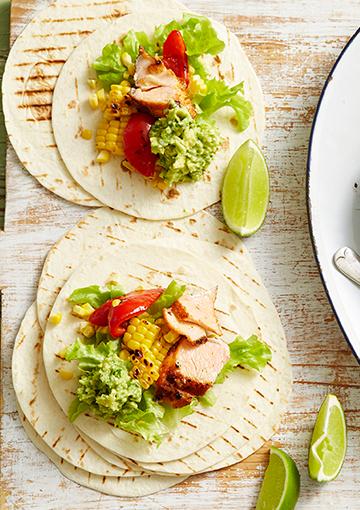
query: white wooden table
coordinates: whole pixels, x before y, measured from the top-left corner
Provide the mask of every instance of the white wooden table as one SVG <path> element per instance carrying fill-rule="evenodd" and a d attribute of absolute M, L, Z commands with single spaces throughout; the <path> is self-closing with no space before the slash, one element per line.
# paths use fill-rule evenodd
<path fill-rule="evenodd" d="M 279 310 L 287 333 L 294 374 L 294 390 L 288 413 L 274 443 L 286 449 L 296 461 L 301 472 L 302 486 L 298 509 L 360 509 L 360 370 L 338 327 L 322 286 L 313 256 L 308 230 L 305 189 L 307 148 L 312 118 L 323 83 L 343 45 L 360 24 L 360 0 L 258 0 L 228 1 L 184 0 L 185 4 L 192 9 L 222 21 L 239 36 L 262 81 L 267 107 L 267 127 L 264 147 L 271 173 L 271 203 L 266 223 L 260 233 L 246 242 Z M 122 500 L 100 494 L 78 486 L 63 478 L 44 456 L 37 451 L 27 439 L 16 413 L 10 366 L 14 337 L 23 314 L 34 298 L 37 281 L 45 255 L 56 239 L 86 212 L 84 208 L 74 206 L 49 193 L 22 169 L 11 147 L 8 148 L 7 195 L 5 232 L 0 234 L 0 285 L 3 290 L 2 357 L 2 476 L 1 509 L 68 509 L 105 510 L 125 508 L 136 510 L 159 509 L 253 509 L 267 459 L 267 446 L 243 463 L 216 473 L 196 476 L 175 488 L 140 500 Z M 337 393 L 344 407 L 347 419 L 349 447 L 345 464 L 337 481 L 321 486 L 308 479 L 306 468 L 308 444 L 316 413 L 324 395 L 329 392 Z M 15 0 L 12 9 L 12 41 L 36 11 L 47 4 L 46 0 Z M 211 212 L 219 213 L 215 206 Z"/>

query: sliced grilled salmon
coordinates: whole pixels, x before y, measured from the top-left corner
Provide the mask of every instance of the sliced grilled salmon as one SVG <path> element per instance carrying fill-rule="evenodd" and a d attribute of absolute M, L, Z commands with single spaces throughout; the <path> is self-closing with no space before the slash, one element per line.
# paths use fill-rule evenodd
<path fill-rule="evenodd" d="M 217 287 L 211 290 L 193 294 L 186 292 L 173 304 L 172 309 L 178 319 L 185 322 L 196 324 L 208 331 L 214 332 L 216 334 L 220 335 L 222 331 L 217 319 L 214 307 L 217 293 Z"/>
<path fill-rule="evenodd" d="M 158 399 L 169 404 L 173 407 L 181 407 L 189 403 L 193 397 L 204 395 L 209 388 L 213 385 L 219 372 L 229 358 L 229 348 L 223 341 L 217 338 L 211 338 L 200 344 L 193 344 L 183 338 L 171 348 L 161 366 L 159 379 L 156 384 L 156 395 Z"/>
<path fill-rule="evenodd" d="M 183 336 L 187 338 L 191 343 L 195 343 L 201 341 L 199 340 L 206 339 L 207 334 L 205 330 L 197 324 L 191 324 L 191 323 L 179 320 L 172 309 L 173 308 L 168 309 L 164 308 L 163 311 L 163 317 L 167 325 L 170 329 Z"/>
<path fill-rule="evenodd" d="M 187 107 L 193 117 L 196 114 L 195 109 L 190 99 L 183 88 L 182 84 L 172 70 L 167 68 L 163 63 L 161 57 L 153 57 L 146 52 L 141 46 L 136 62 L 136 66 L 134 78 L 135 82 L 135 87 L 131 89 L 129 95 L 137 104 L 147 108 L 153 115 L 158 117 L 164 115 L 164 111 L 168 108 L 171 101 Z"/>

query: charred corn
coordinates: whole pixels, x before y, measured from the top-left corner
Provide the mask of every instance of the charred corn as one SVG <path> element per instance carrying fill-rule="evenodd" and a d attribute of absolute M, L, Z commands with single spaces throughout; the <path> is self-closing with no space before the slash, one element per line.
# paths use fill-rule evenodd
<path fill-rule="evenodd" d="M 159 325 L 151 323 L 145 319 L 135 318 L 131 320 L 123 339 L 123 344 L 131 354 L 130 359 L 133 364 L 130 374 L 140 382 L 141 386 L 145 389 L 149 388 L 158 378 L 161 365 L 166 356 L 168 351 L 173 344 L 180 337 L 176 333 L 169 331 L 162 335 L 162 331 Z"/>
<path fill-rule="evenodd" d="M 96 148 L 100 151 L 104 150 L 109 152 L 110 154 L 122 156 L 124 154 L 123 141 L 123 134 L 125 127 L 127 123 L 128 117 L 126 119 L 116 120 L 109 120 L 103 119 L 100 123 L 96 135 Z"/>

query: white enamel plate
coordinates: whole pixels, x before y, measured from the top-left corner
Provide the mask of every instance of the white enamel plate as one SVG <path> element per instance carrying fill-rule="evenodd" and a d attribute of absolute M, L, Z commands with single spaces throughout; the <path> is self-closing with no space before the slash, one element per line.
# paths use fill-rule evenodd
<path fill-rule="evenodd" d="M 346 245 L 360 253 L 360 28 L 347 44 L 336 63 L 327 80 L 320 99 L 313 125 L 310 141 L 308 161 L 308 208 L 314 249 L 326 291 L 343 332 L 356 357 L 360 361 L 360 287 L 353 283 L 338 272 L 333 263 L 333 256 L 338 249 Z"/>

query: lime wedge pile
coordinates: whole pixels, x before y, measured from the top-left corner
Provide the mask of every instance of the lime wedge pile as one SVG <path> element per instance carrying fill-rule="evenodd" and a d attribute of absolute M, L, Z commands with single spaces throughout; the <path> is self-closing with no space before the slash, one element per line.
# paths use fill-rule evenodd
<path fill-rule="evenodd" d="M 298 499 L 300 488 L 300 475 L 293 459 L 283 451 L 275 447 L 271 447 L 270 452 L 270 459 L 268 467 L 267 467 L 255 510 L 293 510 Z"/>
<path fill-rule="evenodd" d="M 324 400 L 320 408 L 314 428 L 309 451 L 309 473 L 311 478 L 320 482 L 330 481 L 336 478 L 340 471 L 345 458 L 347 442 L 346 435 L 346 425 L 344 412 L 339 401 L 335 395 L 329 394 Z"/>
<path fill-rule="evenodd" d="M 252 235 L 260 228 L 264 221 L 269 200 L 269 176 L 267 166 L 263 155 L 260 149 L 253 140 L 249 140 L 240 146 L 231 159 L 225 174 L 222 192 L 222 206 L 225 221 L 229 228 L 240 236 L 245 237 Z"/>

